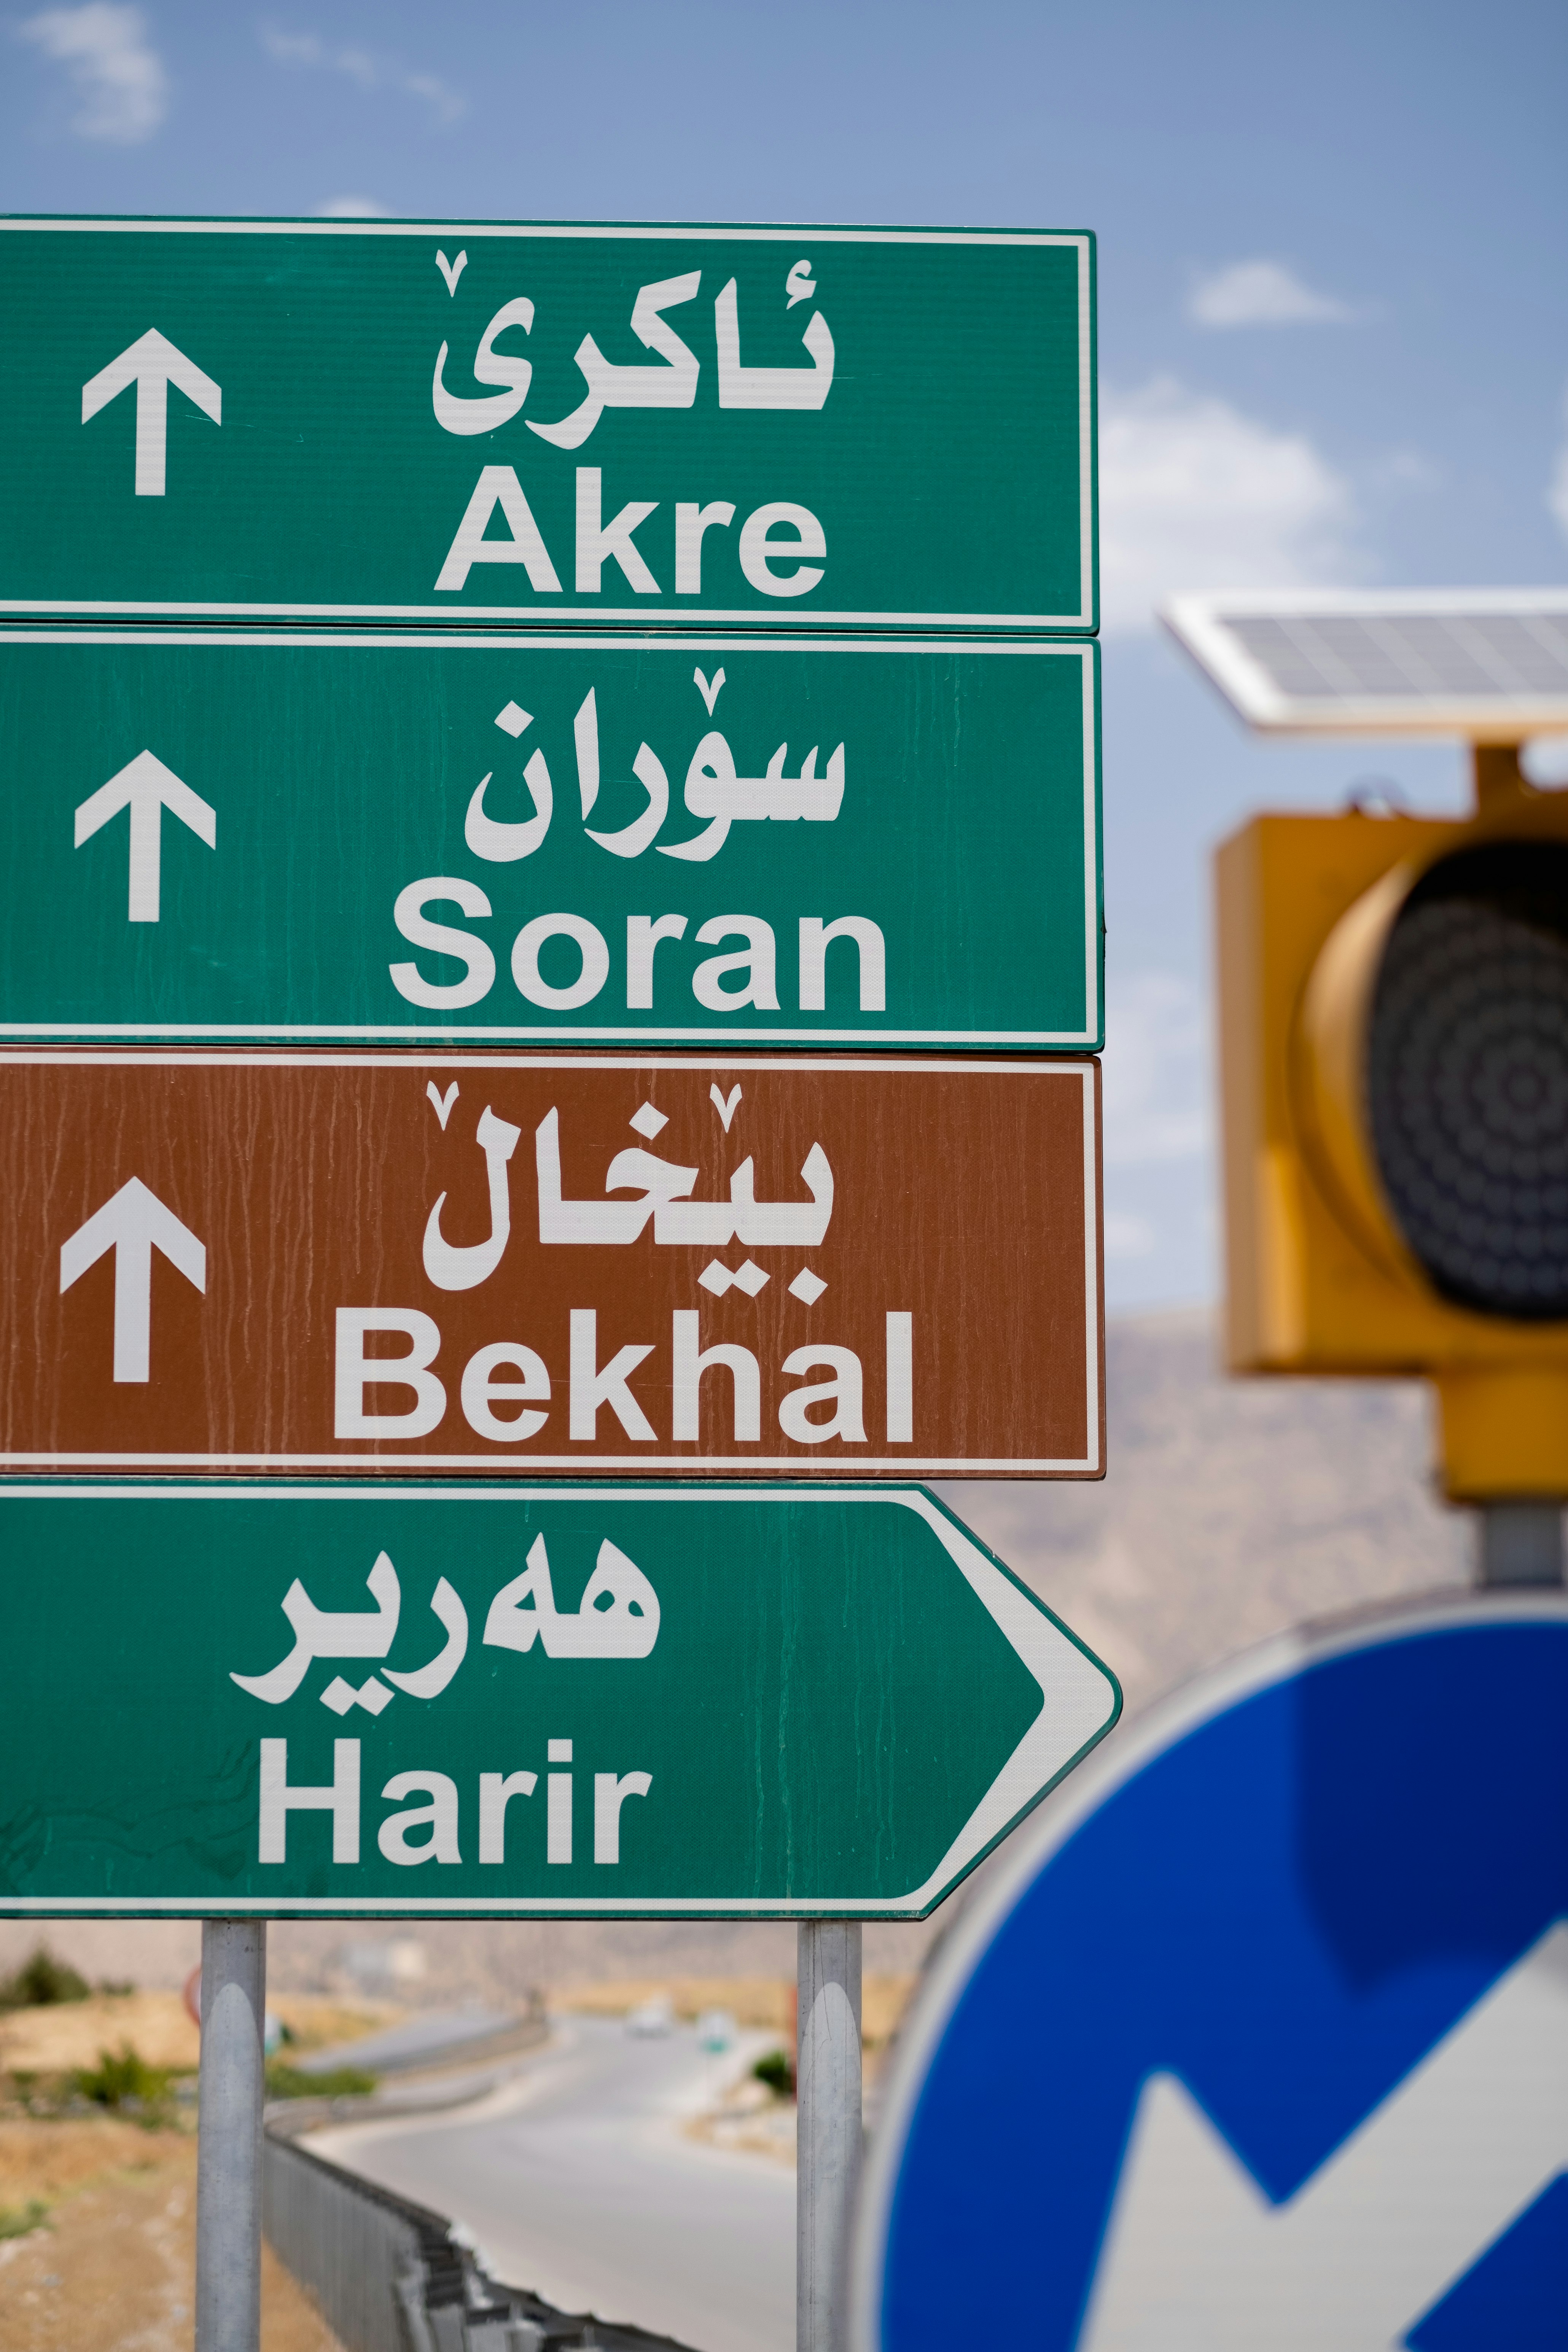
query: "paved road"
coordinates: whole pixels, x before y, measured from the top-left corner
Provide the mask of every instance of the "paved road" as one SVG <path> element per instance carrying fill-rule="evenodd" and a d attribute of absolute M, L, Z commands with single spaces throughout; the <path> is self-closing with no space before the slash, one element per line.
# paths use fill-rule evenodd
<path fill-rule="evenodd" d="M 313 2135 L 310 2146 L 374 2179 L 468 2224 L 495 2274 L 565 2308 L 643 2326 L 707 2352 L 793 2352 L 795 2183 L 792 2170 L 765 2158 L 721 2154 L 682 2137 L 682 2118 L 708 2104 L 738 2061 L 706 2057 L 689 2027 L 659 2039 L 633 2039 L 617 2021 L 566 2020 L 555 2045 L 480 2104 L 428 2124 L 393 2120 Z"/>

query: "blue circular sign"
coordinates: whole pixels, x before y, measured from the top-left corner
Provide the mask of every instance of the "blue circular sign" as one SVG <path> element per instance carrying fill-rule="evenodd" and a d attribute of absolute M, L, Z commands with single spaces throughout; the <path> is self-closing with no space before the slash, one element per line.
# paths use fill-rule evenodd
<path fill-rule="evenodd" d="M 856 2352 L 945 2352 L 953 2341 L 1055 2352 L 1500 2352 L 1568 2347 L 1568 1597 L 1500 1593 L 1435 1603 L 1279 1642 L 1191 1687 L 1084 1770 L 1055 1800 L 936 1959 L 893 2066 L 862 2199 L 855 2281 Z"/>

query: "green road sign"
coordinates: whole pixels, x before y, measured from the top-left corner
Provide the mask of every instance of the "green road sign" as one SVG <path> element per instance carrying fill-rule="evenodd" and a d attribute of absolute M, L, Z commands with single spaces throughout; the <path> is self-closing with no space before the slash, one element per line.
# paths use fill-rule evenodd
<path fill-rule="evenodd" d="M 1111 1675 L 931 1496 L 919 1488 L 239 1486 L 0 1486 L 0 1536 L 7 1563 L 7 1638 L 0 1671 L 0 1912 L 10 1914 L 923 1916 L 1112 1725 L 1121 1702 Z"/>
<path fill-rule="evenodd" d="M 0 380 L 7 451 L 0 488 L 0 612 L 408 619 L 500 617 L 578 625 L 702 623 L 1091 631 L 1095 626 L 1093 240 L 1086 234 L 836 228 L 15 218 L 0 222 Z"/>
<path fill-rule="evenodd" d="M 0 865 L 10 894 L 0 935 L 0 1034 L 16 1037 L 784 1043 L 1095 1051 L 1101 1041 L 1097 646 L 1088 640 L 1017 642 L 467 635 L 89 632 L 79 629 L 0 631 Z"/>

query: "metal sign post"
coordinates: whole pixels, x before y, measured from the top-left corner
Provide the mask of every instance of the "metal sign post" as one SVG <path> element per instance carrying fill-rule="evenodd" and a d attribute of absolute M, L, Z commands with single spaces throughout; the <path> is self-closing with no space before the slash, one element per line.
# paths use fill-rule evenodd
<path fill-rule="evenodd" d="M 264 2084 L 264 2029 L 267 1928 L 264 1920 L 210 1916 L 203 1922 L 202 1955 L 195 2315 L 195 2352 L 255 2352 L 259 2340 L 261 2215 L 260 2156 Z"/>
<path fill-rule="evenodd" d="M 1484 1589 L 1561 1586 L 1564 1580 L 1563 1508 L 1559 1500 L 1549 1498 L 1520 1501 L 1502 1501 L 1483 1505 L 1478 1512 L 1479 1546 L 1478 1583 Z"/>
<path fill-rule="evenodd" d="M 843 2352 L 847 2333 L 849 2242 L 863 2150 L 862 2096 L 862 1926 L 858 1920 L 802 1921 L 798 1933 L 796 2352 Z"/>

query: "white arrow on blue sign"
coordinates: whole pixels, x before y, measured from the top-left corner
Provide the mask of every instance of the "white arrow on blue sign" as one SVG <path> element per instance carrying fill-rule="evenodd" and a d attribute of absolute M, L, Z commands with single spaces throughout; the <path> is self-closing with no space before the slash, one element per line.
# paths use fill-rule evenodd
<path fill-rule="evenodd" d="M 938 1960 L 900 2051 L 872 2156 L 857 2262 L 856 2352 L 936 2352 L 962 2309 L 966 2338 L 1057 2352 L 1471 2352 L 1562 2344 L 1568 2301 L 1568 1598 L 1521 1594 L 1431 1603 L 1335 1633 L 1291 1636 L 1192 1686 L 1058 1801 Z"/>

